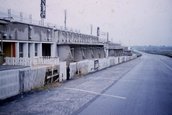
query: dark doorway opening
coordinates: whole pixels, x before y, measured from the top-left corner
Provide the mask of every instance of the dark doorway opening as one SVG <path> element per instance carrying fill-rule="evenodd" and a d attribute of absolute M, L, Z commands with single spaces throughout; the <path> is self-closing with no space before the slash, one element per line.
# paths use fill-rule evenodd
<path fill-rule="evenodd" d="M 42 56 L 51 56 L 51 44 L 42 44 Z"/>
<path fill-rule="evenodd" d="M 68 71 L 66 71 L 67 73 L 67 80 L 71 79 L 70 78 L 70 67 L 68 66 L 66 70 Z"/>
<path fill-rule="evenodd" d="M 15 47 L 15 43 L 9 42 L 4 42 L 3 44 L 3 48 L 4 52 L 3 52 L 6 57 L 15 57 L 16 56 Z"/>

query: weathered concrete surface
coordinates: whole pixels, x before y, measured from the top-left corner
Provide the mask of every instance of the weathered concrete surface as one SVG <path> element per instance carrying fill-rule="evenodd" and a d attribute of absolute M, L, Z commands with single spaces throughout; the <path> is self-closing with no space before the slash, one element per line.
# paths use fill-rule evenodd
<path fill-rule="evenodd" d="M 20 70 L 13 69 L 15 70 L 10 70 L 0 71 L 0 99 L 5 99 L 5 98 L 19 94 L 20 89 L 19 78 L 19 73 L 18 71 Z"/>
<path fill-rule="evenodd" d="M 14 96 L 20 93 L 21 92 L 20 88 L 21 90 L 20 74 L 20 71 L 26 71 L 30 69 L 29 67 L 23 66 L 9 66 L 5 65 L 1 67 L 0 68 L 0 100 L 2 100 L 8 98 L 12 96 Z"/>
<path fill-rule="evenodd" d="M 61 82 L 66 80 L 67 79 L 66 70 L 66 62 L 60 62 L 59 76 L 59 81 Z"/>
<path fill-rule="evenodd" d="M 57 115 L 55 114 L 64 115 L 71 114 L 91 103 L 101 95 L 106 97 L 107 95 L 103 94 L 103 92 L 116 82 L 125 74 L 129 71 L 141 61 L 140 59 L 137 59 L 132 61 L 116 66 L 94 73 L 85 76 L 78 79 L 72 80 L 66 83 L 59 87 L 53 89 L 47 90 L 41 92 L 37 92 L 31 95 L 27 95 L 22 98 L 18 98 L 15 100 L 11 102 L 4 105 L 0 106 L 0 114 L 36 114 L 40 115 L 45 114 L 52 114 Z M 112 97 L 114 96 L 110 96 L 108 97 Z"/>
<path fill-rule="evenodd" d="M 29 91 L 35 88 L 38 88 L 44 86 L 45 83 L 43 82 L 45 81 L 46 67 L 41 67 L 39 68 L 35 68 L 23 71 L 24 76 L 22 76 L 23 81 L 21 81 L 21 83 L 23 82 L 23 87 L 24 85 L 23 90 L 24 92 Z"/>
<path fill-rule="evenodd" d="M 132 56 L 128 56 L 112 57 L 104 58 L 96 59 L 92 59 L 84 60 L 77 62 L 70 63 L 70 77 L 72 78 L 79 75 L 84 75 L 89 73 L 94 72 L 98 70 L 101 70 L 108 67 L 113 66 L 118 64 L 123 63 L 127 61 L 131 60 L 137 57 L 138 56 L 134 55 Z M 98 63 L 96 67 L 95 66 L 95 61 L 98 61 Z"/>
<path fill-rule="evenodd" d="M 46 67 L 32 68 L 32 69 L 28 67 L 20 68 L 23 66 L 17 66 L 13 68 L 13 69 L 7 66 L 6 70 L 0 71 L 0 100 L 2 100 L 8 98 L 12 96 L 18 95 L 18 94 L 32 90 L 32 89 L 44 86 L 45 76 L 46 71 Z"/>
<path fill-rule="evenodd" d="M 63 46 L 58 46 L 58 51 L 59 57 L 61 61 L 65 61 L 69 60 L 69 62 L 71 58 L 72 59 L 71 51 L 70 50 L 70 46 L 68 45 L 61 45 Z"/>

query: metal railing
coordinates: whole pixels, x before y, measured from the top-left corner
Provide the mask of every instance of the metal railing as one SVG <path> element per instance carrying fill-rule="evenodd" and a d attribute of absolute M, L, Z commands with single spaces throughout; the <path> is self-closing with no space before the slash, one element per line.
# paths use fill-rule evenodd
<path fill-rule="evenodd" d="M 64 30 L 65 31 L 69 31 L 73 32 L 80 33 L 80 30 L 75 29 L 68 27 L 66 27 L 66 28 L 62 26 L 57 26 L 59 25 L 48 22 L 45 21 L 40 19 L 41 20 L 37 20 L 33 19 L 32 15 L 31 14 L 27 14 L 22 12 L 18 12 L 14 10 L 10 9 L 5 10 L 7 11 L 2 10 L 4 11 L 0 11 L 0 19 L 3 19 L 11 21 L 23 22 L 24 23 L 37 25 L 41 26 L 48 27 L 56 29 Z"/>
<path fill-rule="evenodd" d="M 62 26 L 59 26 L 59 25 L 47 22 L 44 22 L 46 21 L 39 19 L 41 20 L 37 20 L 33 19 L 32 15 L 26 14 L 22 12 L 18 12 L 14 10 L 10 9 L 5 10 L 7 11 L 0 11 L 0 19 L 2 19 L 12 21 L 21 22 L 29 24 L 37 25 L 40 26 L 47 27 L 55 29 L 59 29 L 60 30 L 72 32 L 76 33 L 81 34 L 80 31 L 81 30 L 74 29 L 70 27 L 66 27 L 66 28 Z M 103 36 L 101 33 L 102 37 L 101 35 L 97 41 L 93 39 L 90 41 L 94 43 L 95 42 L 105 43 L 107 41 L 105 37 L 107 35 L 103 34 Z M 88 35 L 83 33 L 82 33 L 84 35 Z M 84 41 L 85 42 L 86 42 L 85 38 Z M 75 40 L 72 41 L 75 42 Z M 93 36 L 92 34 L 91 36 Z M 95 35 L 94 37 L 96 37 Z M 80 42 L 82 42 L 81 40 Z"/>

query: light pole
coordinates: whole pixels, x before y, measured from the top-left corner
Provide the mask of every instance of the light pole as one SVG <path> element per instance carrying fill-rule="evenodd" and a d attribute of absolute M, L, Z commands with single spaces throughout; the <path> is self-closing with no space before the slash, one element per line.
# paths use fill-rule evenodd
<path fill-rule="evenodd" d="M 64 25 L 66 31 L 67 28 L 67 10 L 65 8 L 64 13 Z"/>

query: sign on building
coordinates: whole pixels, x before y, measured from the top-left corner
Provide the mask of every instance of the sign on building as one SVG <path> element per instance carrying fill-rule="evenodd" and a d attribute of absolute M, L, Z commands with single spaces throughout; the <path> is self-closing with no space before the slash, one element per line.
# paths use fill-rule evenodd
<path fill-rule="evenodd" d="M 46 18 L 46 0 L 41 0 L 41 6 L 40 4 L 41 8 L 40 17 L 42 18 Z"/>
<path fill-rule="evenodd" d="M 98 70 L 99 66 L 99 60 L 94 60 L 94 70 Z"/>

